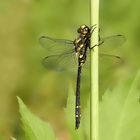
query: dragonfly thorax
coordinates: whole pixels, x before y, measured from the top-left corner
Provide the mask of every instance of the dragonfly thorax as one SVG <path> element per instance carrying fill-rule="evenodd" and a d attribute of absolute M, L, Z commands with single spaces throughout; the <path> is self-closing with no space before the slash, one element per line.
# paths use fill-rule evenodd
<path fill-rule="evenodd" d="M 89 38 L 83 37 L 79 35 L 79 37 L 74 40 L 75 51 L 77 55 L 78 59 L 78 63 L 79 61 L 80 65 L 83 65 L 84 64 L 86 60 L 86 55 L 87 49 L 89 46 L 89 42 L 88 44 L 89 40 L 88 42 Z"/>
<path fill-rule="evenodd" d="M 91 37 L 90 33 L 90 29 L 86 24 L 85 26 L 84 24 L 80 26 L 77 31 L 79 34 L 79 36 L 74 40 L 75 52 L 76 52 L 78 57 L 78 62 L 81 64 L 79 65 L 83 65 L 85 63 L 86 59 L 87 48 L 89 47 L 90 43 L 90 35 Z"/>

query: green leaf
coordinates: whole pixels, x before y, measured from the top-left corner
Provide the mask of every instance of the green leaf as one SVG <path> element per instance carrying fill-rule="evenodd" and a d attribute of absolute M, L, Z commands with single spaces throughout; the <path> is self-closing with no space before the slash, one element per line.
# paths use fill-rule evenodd
<path fill-rule="evenodd" d="M 83 130 L 86 140 L 90 140 L 90 100 L 88 100 L 86 108 L 83 110 L 81 122 Z"/>
<path fill-rule="evenodd" d="M 70 85 L 68 96 L 67 102 L 67 106 L 65 110 L 66 118 L 67 123 L 68 127 L 72 140 L 84 140 L 84 137 L 82 129 L 82 125 L 81 124 L 77 131 L 75 128 L 75 97 L 74 92 L 71 86 Z"/>
<path fill-rule="evenodd" d="M 11 137 L 11 140 L 17 140 L 13 137 Z"/>
<path fill-rule="evenodd" d="M 65 110 L 66 116 L 67 124 L 69 128 L 70 129 L 74 129 L 75 131 L 75 98 L 74 93 L 72 89 L 73 88 L 69 88 L 67 102 L 67 106 Z"/>
<path fill-rule="evenodd" d="M 26 138 L 28 140 L 56 140 L 56 138 L 54 134 L 53 130 L 49 123 L 47 123 L 41 120 L 29 111 L 28 109 L 19 97 L 16 98 L 18 98 L 19 106 L 19 110 L 21 115 L 22 125 L 23 123 L 23 128 L 25 132 Z"/>
<path fill-rule="evenodd" d="M 102 101 L 100 105 L 100 140 L 136 140 L 140 139 L 140 104 L 139 100 L 140 92 L 140 72 L 139 72 L 136 77 L 131 86 L 122 84 L 123 85 L 118 85 L 115 89 L 111 90 L 113 91 L 107 90 L 102 99 Z"/>

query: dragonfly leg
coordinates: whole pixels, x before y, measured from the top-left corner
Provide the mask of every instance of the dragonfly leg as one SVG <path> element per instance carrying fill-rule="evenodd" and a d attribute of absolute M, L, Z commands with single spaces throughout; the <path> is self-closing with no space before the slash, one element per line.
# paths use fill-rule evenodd
<path fill-rule="evenodd" d="M 91 35 L 97 27 L 96 28 L 96 24 L 92 26 L 90 32 Z M 93 27 L 94 27 L 94 28 L 93 29 Z"/>
<path fill-rule="evenodd" d="M 102 45 L 104 42 L 105 41 L 101 41 L 101 42 L 98 43 L 100 44 L 96 44 L 93 46 L 89 48 L 91 49 L 95 48 L 94 47 Z"/>
<path fill-rule="evenodd" d="M 91 26 L 90 30 L 94 29 L 92 28 L 94 27 L 98 24 L 93 24 L 95 25 Z"/>

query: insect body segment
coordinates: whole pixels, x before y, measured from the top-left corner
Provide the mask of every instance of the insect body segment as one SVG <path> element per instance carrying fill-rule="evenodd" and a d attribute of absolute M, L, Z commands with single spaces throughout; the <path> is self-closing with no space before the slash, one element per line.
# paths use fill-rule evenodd
<path fill-rule="evenodd" d="M 80 33 L 81 36 L 87 36 L 90 32 L 90 28 L 86 25 L 82 24 L 84 25 L 81 25 L 79 29 L 78 28 L 77 32 Z"/>
<path fill-rule="evenodd" d="M 76 31 L 80 34 L 79 35 L 74 41 L 75 51 L 78 55 L 78 62 L 81 62 L 79 63 L 84 64 L 86 60 L 86 56 L 87 48 L 89 47 L 90 43 L 90 35 L 91 37 L 90 32 L 90 28 L 88 26 L 84 25 L 80 26 L 80 28 Z"/>
<path fill-rule="evenodd" d="M 83 63 L 85 62 L 86 58 L 86 50 L 87 50 L 85 46 L 85 44 L 84 44 L 82 39 L 81 38 L 78 44 L 77 42 L 76 44 L 77 40 L 76 38 L 75 43 L 75 50 L 77 54 L 78 58 L 78 62 Z M 79 41 L 79 38 L 78 39 Z"/>

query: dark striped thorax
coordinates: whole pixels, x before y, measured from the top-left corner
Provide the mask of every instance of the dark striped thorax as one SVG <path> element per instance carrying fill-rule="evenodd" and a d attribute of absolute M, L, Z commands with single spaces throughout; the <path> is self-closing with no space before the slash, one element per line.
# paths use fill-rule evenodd
<path fill-rule="evenodd" d="M 79 35 L 74 41 L 75 51 L 78 57 L 78 61 L 80 66 L 81 66 L 85 63 L 86 59 L 86 55 L 87 57 L 86 53 L 88 48 L 89 48 L 90 44 L 90 38 L 91 36 L 90 29 L 89 27 L 85 25 L 81 25 L 79 29 L 77 31 Z"/>

